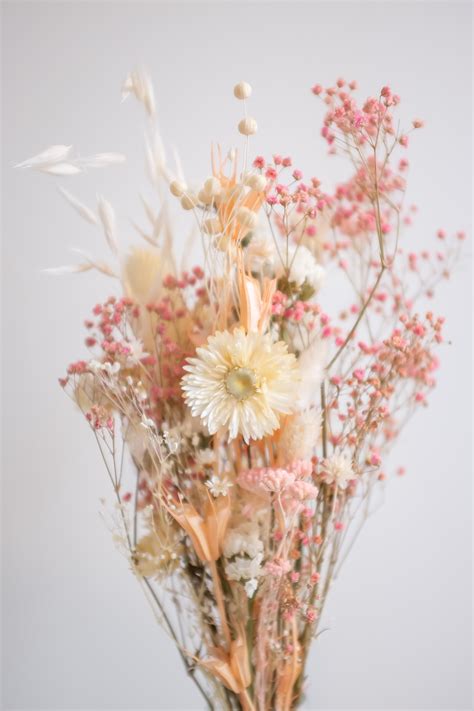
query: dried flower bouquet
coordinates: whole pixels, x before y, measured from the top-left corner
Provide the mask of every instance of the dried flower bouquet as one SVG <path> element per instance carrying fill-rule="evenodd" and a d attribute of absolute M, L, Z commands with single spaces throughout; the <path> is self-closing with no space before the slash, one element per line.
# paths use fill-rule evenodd
<path fill-rule="evenodd" d="M 179 163 L 173 172 L 166 162 L 157 126 L 153 89 L 144 71 L 133 71 L 122 89 L 142 103 L 148 116 L 147 161 L 158 204 L 142 198 L 149 227 L 136 227 L 145 244 L 123 253 L 119 249 L 114 209 L 100 196 L 95 212 L 64 189 L 62 194 L 83 219 L 102 228 L 118 266 L 99 263 L 88 257 L 79 265 L 54 271 L 85 271 L 94 268 L 119 279 L 122 292 L 95 306 L 85 325 L 91 358 L 72 363 L 60 384 L 82 410 L 97 443 L 113 489 L 115 536 L 163 627 L 173 639 L 186 669 L 209 708 L 288 711 L 300 704 L 304 691 L 307 659 L 331 585 L 388 477 L 382 460 L 413 412 L 426 403 L 438 363 L 436 348 L 442 341 L 443 318 L 414 310 L 419 297 L 431 297 L 438 280 L 448 277 L 459 253 L 463 232 L 450 239 L 440 229 L 435 253 L 406 252 L 399 244 L 413 209 L 404 205 L 406 158 L 397 154 L 407 148 L 410 132 L 423 126 L 417 119 L 406 133 L 397 128 L 398 96 L 385 86 L 378 96 L 357 104 L 355 82 L 313 87 L 312 92 L 327 105 L 322 134 L 331 152 L 347 157 L 353 176 L 329 195 L 315 176 L 305 180 L 290 157 L 249 158 L 249 140 L 258 127 L 246 110 L 252 87 L 240 81 L 233 95 L 244 104 L 244 116 L 237 126 L 244 143 L 242 163 L 236 151 L 212 150 L 211 175 L 195 190 L 186 185 Z M 55 146 L 21 165 L 62 176 L 123 161 L 122 155 L 110 153 L 75 159 L 70 146 Z M 203 265 L 179 271 L 176 266 L 175 235 L 164 193 L 193 219 L 202 248 Z M 346 308 L 329 315 L 325 291 L 346 281 L 351 291 Z"/>

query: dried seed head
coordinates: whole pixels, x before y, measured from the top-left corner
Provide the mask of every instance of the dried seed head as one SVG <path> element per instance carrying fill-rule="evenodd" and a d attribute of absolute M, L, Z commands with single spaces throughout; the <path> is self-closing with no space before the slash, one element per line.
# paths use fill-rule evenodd
<path fill-rule="evenodd" d="M 251 85 L 244 81 L 242 81 L 235 85 L 234 90 L 234 95 L 237 99 L 242 100 L 249 98 L 252 92 L 252 88 Z"/>
<path fill-rule="evenodd" d="M 240 133 L 246 136 L 252 135 L 256 133 L 258 128 L 257 123 L 255 119 L 251 117 L 248 117 L 241 120 L 238 125 L 238 129 Z"/>
<path fill-rule="evenodd" d="M 178 180 L 173 180 L 170 184 L 170 191 L 174 196 L 179 198 L 186 192 L 187 188 L 186 184 Z"/>
<path fill-rule="evenodd" d="M 181 204 L 182 208 L 186 210 L 190 210 L 196 207 L 199 202 L 198 197 L 194 194 L 188 192 L 182 196 L 181 200 Z"/>

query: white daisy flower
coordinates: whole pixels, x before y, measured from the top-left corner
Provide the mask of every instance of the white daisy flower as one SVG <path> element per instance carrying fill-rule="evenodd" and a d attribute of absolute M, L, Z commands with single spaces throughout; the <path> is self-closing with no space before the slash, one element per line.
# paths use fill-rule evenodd
<path fill-rule="evenodd" d="M 181 381 L 186 403 L 194 416 L 199 416 L 212 435 L 222 428 L 227 428 L 230 440 L 241 434 L 246 442 L 252 439 L 260 439 L 280 428 L 279 415 L 293 412 L 295 391 L 300 378 L 295 356 L 288 353 L 286 344 L 282 342 L 273 343 L 270 336 L 252 332 L 247 334 L 243 329 L 237 329 L 232 333 L 226 331 L 210 336 L 206 346 L 196 349 L 197 357 L 189 359 L 184 368 L 187 372 Z"/>
<path fill-rule="evenodd" d="M 342 454 L 334 454 L 323 462 L 325 477 L 325 481 L 329 484 L 336 483 L 339 488 L 343 489 L 347 488 L 348 482 L 356 478 L 352 466 L 351 458 Z"/>

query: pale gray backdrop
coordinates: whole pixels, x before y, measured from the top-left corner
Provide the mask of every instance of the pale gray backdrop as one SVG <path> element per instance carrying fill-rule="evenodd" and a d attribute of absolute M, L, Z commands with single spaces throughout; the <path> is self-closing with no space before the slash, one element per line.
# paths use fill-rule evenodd
<path fill-rule="evenodd" d="M 319 134 L 322 108 L 308 90 L 317 80 L 327 85 L 340 75 L 358 80 L 364 93 L 371 94 L 388 82 L 403 98 L 401 115 L 425 117 L 428 127 L 412 139 L 409 198 L 421 207 L 410 239 L 415 247 L 430 243 L 437 227 L 470 229 L 470 2 L 298 3 L 10 2 L 3 4 L 3 162 L 4 452 L 3 703 L 7 709 L 200 709 L 200 704 L 171 644 L 155 624 L 140 591 L 99 516 L 99 500 L 109 489 L 89 432 L 55 382 L 67 363 L 83 353 L 81 323 L 92 304 L 106 296 L 112 285 L 99 275 L 53 278 L 40 273 L 44 267 L 71 262 L 69 246 L 79 246 L 105 257 L 102 239 L 65 204 L 54 188 L 59 182 L 90 204 L 99 191 L 117 206 L 123 240 L 130 240 L 129 216 L 141 216 L 137 190 L 149 191 L 142 169 L 142 115 L 134 102 L 120 105 L 120 84 L 129 69 L 144 61 L 155 78 L 161 127 L 166 140 L 179 148 L 190 177 L 200 180 L 209 173 L 209 147 L 212 140 L 233 146 L 241 108 L 231 95 L 232 85 L 242 77 L 254 85 L 251 110 L 261 125 L 253 151 L 291 153 L 300 167 L 324 177 L 331 185 L 345 173 L 340 160 L 329 160 Z M 396 460 L 408 464 L 408 475 L 389 486 L 385 508 L 370 522 L 332 594 L 324 632 L 314 650 L 306 709 L 470 709 L 470 310 L 469 260 L 438 293 L 437 307 L 448 317 L 447 333 L 453 345 L 442 348 L 440 382 L 427 411 L 414 420 L 400 441 Z M 12 170 L 11 165 L 54 143 L 73 143 L 83 155 L 105 150 L 123 151 L 129 158 L 128 165 L 63 180 Z"/>

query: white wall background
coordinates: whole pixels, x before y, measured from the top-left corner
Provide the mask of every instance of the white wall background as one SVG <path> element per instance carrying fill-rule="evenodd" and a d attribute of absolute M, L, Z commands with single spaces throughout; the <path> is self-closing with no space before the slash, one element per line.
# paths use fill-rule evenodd
<path fill-rule="evenodd" d="M 103 150 L 123 151 L 129 158 L 128 165 L 61 181 L 90 205 L 99 191 L 117 206 L 123 239 L 130 240 L 129 216 L 141 217 L 138 190 L 148 190 L 142 167 L 141 114 L 133 102 L 120 105 L 119 85 L 129 69 L 143 61 L 155 76 L 162 132 L 168 142 L 178 146 L 190 178 L 201 179 L 209 173 L 209 147 L 212 140 L 233 146 L 241 108 L 232 96 L 232 85 L 243 77 L 255 86 L 250 110 L 260 122 L 254 153 L 290 152 L 300 167 L 334 182 L 343 175 L 340 161 L 328 158 L 319 134 L 322 108 L 308 90 L 317 81 L 327 84 L 339 76 L 357 79 L 367 96 L 387 82 L 403 96 L 402 116 L 427 118 L 427 128 L 412 139 L 409 198 L 419 204 L 420 212 L 410 237 L 415 247 L 430 243 L 437 227 L 470 229 L 470 2 L 167 3 L 149 2 L 3 3 L 3 266 L 4 382 L 3 563 L 3 702 L 6 709 L 200 709 L 200 702 L 182 672 L 176 652 L 155 624 L 139 589 L 99 517 L 99 498 L 108 492 L 107 483 L 87 428 L 55 382 L 67 363 L 82 353 L 82 322 L 92 305 L 107 294 L 111 285 L 98 275 L 56 278 L 41 274 L 41 268 L 71 262 L 69 246 L 80 246 L 103 257 L 107 254 L 95 229 L 81 222 L 55 191 L 56 179 L 12 170 L 10 166 L 54 143 L 73 143 L 84 155 Z M 469 265 L 466 259 L 451 282 L 439 289 L 437 306 L 448 318 L 447 332 L 453 345 L 443 347 L 441 379 L 428 411 L 414 420 L 398 445 L 397 461 L 407 462 L 409 475 L 390 485 L 385 507 L 368 525 L 333 592 L 326 619 L 328 630 L 315 645 L 306 709 L 470 709 L 470 372 Z"/>

